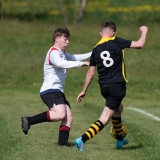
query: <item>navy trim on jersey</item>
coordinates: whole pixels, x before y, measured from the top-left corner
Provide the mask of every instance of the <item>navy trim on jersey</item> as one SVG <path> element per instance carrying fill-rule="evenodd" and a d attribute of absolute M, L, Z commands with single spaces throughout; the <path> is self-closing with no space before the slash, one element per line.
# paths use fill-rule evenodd
<path fill-rule="evenodd" d="M 50 89 L 46 90 L 40 93 L 40 95 L 44 95 L 49 93 L 58 92 L 63 92 L 61 90 L 57 89 Z"/>

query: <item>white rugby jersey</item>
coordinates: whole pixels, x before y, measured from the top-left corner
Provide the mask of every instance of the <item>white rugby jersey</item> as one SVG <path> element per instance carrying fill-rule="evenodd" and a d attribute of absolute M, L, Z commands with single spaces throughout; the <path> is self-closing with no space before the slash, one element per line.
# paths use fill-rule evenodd
<path fill-rule="evenodd" d="M 66 69 L 69 68 L 78 67 L 82 66 L 83 62 L 81 61 L 90 58 L 91 54 L 91 52 L 83 54 L 79 54 L 73 55 L 61 50 L 61 49 L 52 46 L 47 53 L 46 58 L 44 64 L 44 80 L 40 90 L 40 94 L 52 92 L 52 90 L 59 90 L 62 92 L 64 92 L 64 88 L 66 75 Z"/>

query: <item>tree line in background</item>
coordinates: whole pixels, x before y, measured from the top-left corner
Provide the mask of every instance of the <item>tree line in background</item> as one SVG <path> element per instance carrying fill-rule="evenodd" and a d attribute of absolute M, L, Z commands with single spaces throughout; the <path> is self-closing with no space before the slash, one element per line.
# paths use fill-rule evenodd
<path fill-rule="evenodd" d="M 17 19 L 20 21 L 32 21 L 36 20 L 41 21 L 59 23 L 66 23 L 75 24 L 83 22 L 86 23 L 86 22 L 97 23 L 101 22 L 107 19 L 114 19 L 114 21 L 122 23 L 126 22 L 137 23 L 156 22 L 160 22 L 160 4 L 159 0 L 151 0 L 153 1 L 148 0 L 144 1 L 134 0 L 125 0 L 121 1 L 113 0 L 98 0 L 100 1 L 92 0 L 0 0 L 0 12 L 1 20 L 8 19 Z"/>
<path fill-rule="evenodd" d="M 87 1 L 88 0 L 59 0 L 55 1 L 52 1 L 53 6 L 54 5 L 53 9 L 61 11 L 61 15 L 62 13 L 64 23 L 69 23 L 70 20 L 69 20 L 71 17 L 73 24 L 80 23 L 82 21 L 84 12 L 86 7 Z M 5 5 L 7 3 L 6 7 L 9 3 L 11 7 L 12 5 L 12 1 L 8 0 L 0 0 L 0 8 L 1 20 L 5 19 L 7 17 L 14 17 L 19 16 L 13 12 L 15 11 L 13 11 L 6 8 Z M 24 8 L 23 7 L 25 6 L 35 4 L 37 3 L 37 7 L 42 5 L 38 5 L 38 4 L 42 2 L 42 1 L 31 1 L 28 4 L 24 2 L 23 4 L 22 1 L 17 2 L 17 8 L 20 7 Z M 35 8 L 33 6 L 33 10 L 27 11 L 26 12 L 25 16 L 31 17 L 34 18 L 34 16 L 39 15 L 32 11 L 36 8 L 36 5 L 35 6 Z M 43 10 L 41 14 L 43 17 L 43 13 L 45 15 L 44 11 Z M 22 15 L 25 13 L 23 12 L 19 14 L 23 14 Z M 19 15 L 20 19 L 22 17 Z M 45 3 L 47 4 L 46 0 Z"/>

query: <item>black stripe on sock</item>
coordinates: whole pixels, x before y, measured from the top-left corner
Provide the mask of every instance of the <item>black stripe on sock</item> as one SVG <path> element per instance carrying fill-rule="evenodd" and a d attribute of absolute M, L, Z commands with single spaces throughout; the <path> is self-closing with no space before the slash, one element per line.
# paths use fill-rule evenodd
<path fill-rule="evenodd" d="M 98 133 L 96 129 L 92 126 L 89 128 L 92 128 L 94 131 L 96 135 Z"/>
<path fill-rule="evenodd" d="M 91 135 L 91 139 L 93 137 L 92 132 L 88 130 L 86 131 Z"/>

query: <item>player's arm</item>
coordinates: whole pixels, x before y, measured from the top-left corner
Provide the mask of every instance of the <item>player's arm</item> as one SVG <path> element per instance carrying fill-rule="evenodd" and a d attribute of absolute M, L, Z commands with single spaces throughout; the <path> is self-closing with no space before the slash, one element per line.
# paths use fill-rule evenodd
<path fill-rule="evenodd" d="M 50 60 L 51 64 L 57 67 L 58 68 L 67 68 L 65 69 L 69 68 L 78 67 L 85 66 L 89 66 L 89 62 L 85 61 L 73 61 L 63 60 L 60 56 L 58 51 L 52 51 L 50 55 Z"/>
<path fill-rule="evenodd" d="M 92 52 L 88 52 L 90 53 L 76 54 L 72 54 L 66 53 L 66 58 L 67 60 L 76 61 L 80 61 L 85 60 L 89 58 L 90 58 Z"/>
<path fill-rule="evenodd" d="M 144 45 L 146 40 L 146 36 L 148 31 L 148 28 L 146 26 L 142 26 L 140 27 L 141 35 L 138 41 L 132 41 L 130 47 L 131 48 L 142 49 Z"/>
<path fill-rule="evenodd" d="M 82 98 L 84 97 L 91 82 L 93 78 L 95 73 L 95 68 L 97 67 L 93 66 L 90 66 L 90 67 L 86 75 L 86 78 L 84 86 L 82 91 L 77 97 L 77 102 L 81 102 Z"/>

